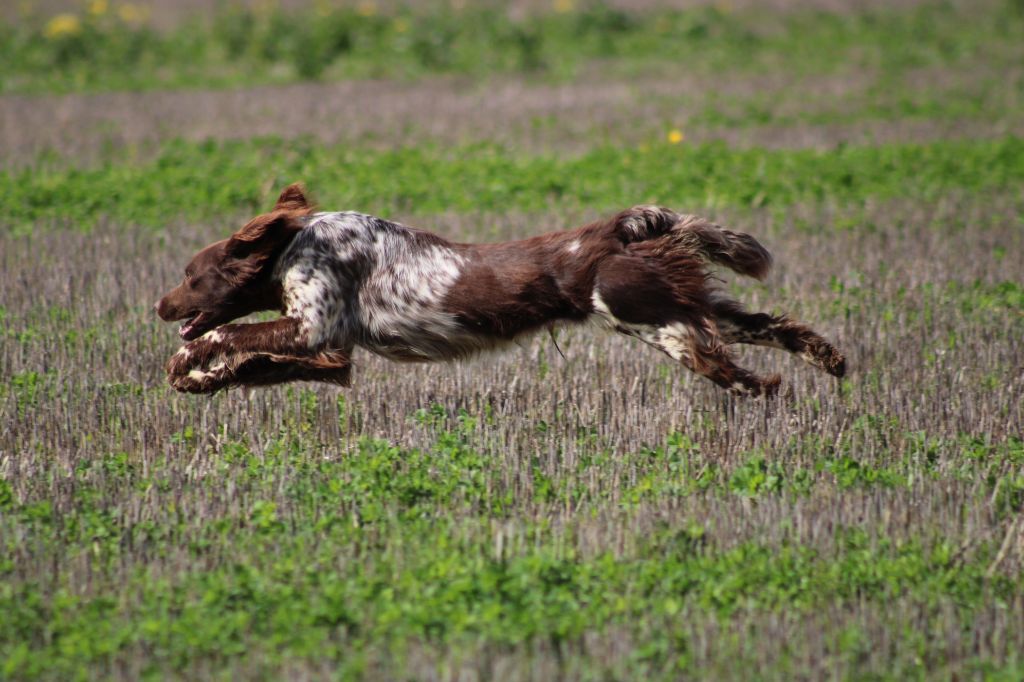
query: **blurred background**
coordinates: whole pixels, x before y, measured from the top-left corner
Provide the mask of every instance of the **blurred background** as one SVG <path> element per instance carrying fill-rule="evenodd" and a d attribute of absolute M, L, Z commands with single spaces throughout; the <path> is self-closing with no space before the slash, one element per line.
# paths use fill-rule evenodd
<path fill-rule="evenodd" d="M 696 2 L 539 0 L 506 3 L 452 2 L 184 2 L 147 4 L 100 0 L 81 2 L 6 2 L 0 46 L 2 109 L 0 145 L 8 162 L 50 149 L 78 157 L 114 147 L 155 144 L 172 137 L 194 139 L 308 135 L 328 143 L 351 141 L 392 147 L 416 143 L 500 142 L 536 149 L 578 150 L 604 143 L 725 140 L 731 144 L 828 148 L 847 142 L 926 141 L 938 137 L 997 136 L 1020 131 L 1021 55 L 1017 47 L 1021 8 L 1014 2 L 780 0 Z"/>

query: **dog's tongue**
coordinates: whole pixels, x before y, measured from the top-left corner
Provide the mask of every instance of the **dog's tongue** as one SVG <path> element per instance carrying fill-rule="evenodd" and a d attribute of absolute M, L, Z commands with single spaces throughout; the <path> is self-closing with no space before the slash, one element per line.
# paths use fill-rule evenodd
<path fill-rule="evenodd" d="M 196 317 L 193 317 L 184 323 L 179 329 L 179 336 L 184 339 L 187 340 L 195 325 Z"/>

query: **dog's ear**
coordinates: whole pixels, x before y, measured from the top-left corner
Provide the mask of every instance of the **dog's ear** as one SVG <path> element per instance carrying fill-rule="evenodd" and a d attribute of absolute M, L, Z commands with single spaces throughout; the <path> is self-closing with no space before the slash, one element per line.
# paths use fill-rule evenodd
<path fill-rule="evenodd" d="M 293 183 L 286 187 L 280 195 L 273 210 L 304 210 L 312 207 L 306 196 L 305 189 L 301 183 Z"/>
<path fill-rule="evenodd" d="M 279 210 L 272 213 L 259 216 L 248 223 L 229 238 L 225 246 L 226 255 L 239 259 L 256 257 L 262 260 L 267 258 L 289 243 L 294 235 L 302 229 L 302 222 L 288 211 Z"/>

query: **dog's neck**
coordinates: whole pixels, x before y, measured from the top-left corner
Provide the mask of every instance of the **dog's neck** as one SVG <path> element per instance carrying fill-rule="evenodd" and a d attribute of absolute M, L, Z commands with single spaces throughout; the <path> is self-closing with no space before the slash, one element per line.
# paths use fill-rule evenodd
<path fill-rule="evenodd" d="M 255 310 L 260 311 L 271 310 L 284 311 L 284 305 L 283 286 L 281 281 L 274 278 L 272 274 L 261 278 L 263 280 L 258 287 L 254 287 L 252 294 L 252 300 L 254 304 L 258 306 Z"/>
<path fill-rule="evenodd" d="M 275 256 L 268 260 L 257 280 L 253 285 L 252 298 L 254 303 L 260 306 L 257 310 L 277 310 L 283 313 L 285 308 L 283 280 L 283 273 L 280 266 L 294 242 L 295 234 L 279 250 Z"/>

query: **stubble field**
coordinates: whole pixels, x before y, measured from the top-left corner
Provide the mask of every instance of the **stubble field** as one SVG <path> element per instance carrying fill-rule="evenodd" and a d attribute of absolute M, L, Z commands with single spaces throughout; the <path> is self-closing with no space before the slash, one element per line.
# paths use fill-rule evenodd
<path fill-rule="evenodd" d="M 78 29 L 54 33 L 51 14 L 10 22 L 0 55 L 0 416 L 0 677 L 13 679 L 136 678 L 443 679 L 1020 679 L 1024 668 L 1024 218 L 1023 13 L 1019 3 L 843 5 L 809 2 L 729 5 L 526 3 L 514 10 L 438 5 L 432 13 L 365 3 L 323 12 L 319 38 L 290 12 L 247 11 L 165 19 L 155 29 L 105 5 L 102 14 L 70 5 Z M 734 399 L 639 343 L 578 326 L 524 343 L 510 352 L 455 365 L 404 366 L 361 353 L 350 390 L 306 385 L 196 397 L 174 394 L 161 370 L 179 339 L 150 309 L 199 246 L 229 233 L 296 179 L 325 207 L 379 213 L 462 240 L 509 239 L 571 226 L 633 204 L 657 202 L 757 235 L 777 259 L 765 283 L 726 277 L 729 289 L 752 308 L 793 312 L 846 352 L 850 373 L 839 383 L 776 351 L 742 349 L 743 364 L 785 376 L 783 394 L 773 401 Z M 276 27 L 286 48 L 235 47 L 223 24 L 240 15 L 259 37 Z M 298 51 L 305 40 L 320 47 L 315 74 Z"/>

